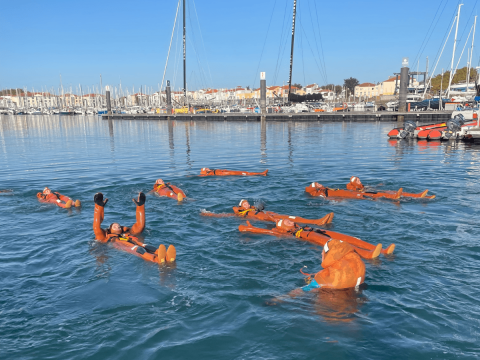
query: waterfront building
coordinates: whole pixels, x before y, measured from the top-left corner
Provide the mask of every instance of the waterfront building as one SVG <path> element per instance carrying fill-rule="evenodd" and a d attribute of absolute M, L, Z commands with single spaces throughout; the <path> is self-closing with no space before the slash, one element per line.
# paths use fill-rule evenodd
<path fill-rule="evenodd" d="M 354 94 L 358 97 L 370 97 L 375 96 L 375 90 L 376 86 L 374 83 L 370 83 L 366 82 L 355 86 Z"/>

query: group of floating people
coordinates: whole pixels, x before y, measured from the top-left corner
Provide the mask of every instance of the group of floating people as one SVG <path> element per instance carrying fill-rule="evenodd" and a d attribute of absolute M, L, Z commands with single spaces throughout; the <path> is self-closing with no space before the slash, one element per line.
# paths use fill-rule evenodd
<path fill-rule="evenodd" d="M 324 226 L 332 223 L 334 214 L 330 213 L 319 219 L 308 219 L 292 215 L 280 214 L 265 210 L 264 204 L 252 205 L 243 198 L 238 205 L 232 208 L 233 212 L 220 214 L 202 210 L 201 215 L 209 217 L 237 217 L 246 219 L 246 224 L 239 225 L 239 231 L 281 237 L 289 237 L 309 242 L 322 247 L 321 262 L 322 270 L 314 274 L 307 274 L 300 270 L 303 275 L 307 276 L 307 285 L 302 288 L 303 292 L 319 288 L 342 289 L 354 288 L 364 283 L 365 277 L 365 265 L 362 259 L 374 259 L 381 255 L 388 256 L 395 251 L 395 243 L 385 248 L 380 244 L 374 245 L 355 237 L 312 226 Z M 176 258 L 176 249 L 174 245 L 166 246 L 162 244 L 157 247 L 143 243 L 138 237 L 145 229 L 145 209 L 146 195 L 141 191 L 136 199 L 132 199 L 136 207 L 136 222 L 128 228 L 118 223 L 112 223 L 107 229 L 102 229 L 101 225 L 104 219 L 104 208 L 108 201 L 101 192 L 94 195 L 94 211 L 93 228 L 96 240 L 103 243 L 111 243 L 114 247 L 133 254 L 151 262 L 160 264 L 174 262 Z M 401 188 L 396 191 L 386 191 L 380 192 L 369 190 L 363 185 L 358 177 L 352 176 L 345 189 L 332 189 L 315 182 L 305 188 L 306 193 L 312 196 L 330 199 L 352 199 L 369 200 L 384 199 L 397 200 L 403 197 L 427 199 L 433 199 L 436 195 L 428 195 L 428 190 L 418 193 L 407 193 Z M 82 202 L 50 190 L 47 186 L 37 197 L 39 201 L 54 204 L 63 208 L 80 207 Z M 182 202 L 187 199 L 185 192 L 176 186 L 157 179 L 151 191 L 159 196 L 171 198 Z M 250 172 L 216 169 L 202 168 L 199 176 L 266 176 L 268 172 Z M 271 229 L 253 226 L 250 221 L 260 221 L 274 223 L 275 227 Z"/>

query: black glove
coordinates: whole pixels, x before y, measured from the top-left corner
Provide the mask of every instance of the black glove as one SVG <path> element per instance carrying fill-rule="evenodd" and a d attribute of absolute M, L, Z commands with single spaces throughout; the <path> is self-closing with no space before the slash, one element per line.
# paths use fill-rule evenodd
<path fill-rule="evenodd" d="M 94 200 L 95 204 L 96 204 L 100 206 L 104 207 L 108 201 L 108 199 L 103 200 L 103 194 L 101 193 L 96 193 L 94 196 Z"/>
<path fill-rule="evenodd" d="M 145 204 L 146 198 L 145 194 L 142 192 L 140 192 L 138 198 L 138 200 L 132 199 L 137 206 L 141 206 Z"/>

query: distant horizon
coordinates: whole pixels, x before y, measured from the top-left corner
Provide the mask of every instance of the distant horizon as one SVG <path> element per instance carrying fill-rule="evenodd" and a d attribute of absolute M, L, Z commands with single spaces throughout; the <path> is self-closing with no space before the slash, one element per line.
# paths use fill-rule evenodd
<path fill-rule="evenodd" d="M 53 0 L 45 4 L 27 0 L 20 4 L 11 2 L 4 5 L 0 17 L 0 29 L 3 35 L 4 56 L 0 60 L 0 90 L 14 88 L 49 92 L 60 89 L 60 74 L 64 89 L 72 87 L 72 92 L 81 85 L 85 93 L 93 93 L 92 88 L 100 87 L 100 73 L 103 86 L 107 85 L 138 90 L 146 87 L 158 92 L 161 84 L 178 1 L 160 3 L 150 0 L 133 5 L 123 0 L 98 3 L 88 0 L 81 5 Z M 459 1 L 447 0 L 418 2 L 407 0 L 400 6 L 376 0 L 362 2 L 348 1 L 334 3 L 311 0 L 298 0 L 293 78 L 291 83 L 327 85 L 343 85 L 343 80 L 353 76 L 361 83 L 377 83 L 387 79 L 400 70 L 402 57 L 409 57 L 412 71 L 425 71 L 427 55 L 430 74 L 454 19 Z M 288 84 L 288 80 L 293 0 L 269 0 L 258 3 L 250 0 L 239 3 L 226 3 L 219 0 L 187 0 L 187 89 L 193 91 L 201 89 L 230 89 L 238 86 L 254 88 L 259 87 L 259 71 L 266 71 L 267 86 Z M 463 52 L 458 68 L 466 66 L 472 38 L 469 33 L 478 10 L 477 0 L 465 0 L 461 10 L 455 64 Z M 180 7 L 163 89 L 167 80 L 171 80 L 172 90 L 178 91 L 183 88 L 182 39 L 182 11 Z M 450 69 L 455 28 L 454 26 L 434 74 Z M 480 55 L 474 46 L 471 67 L 479 66 Z M 19 15 L 23 24 L 18 24 Z"/>

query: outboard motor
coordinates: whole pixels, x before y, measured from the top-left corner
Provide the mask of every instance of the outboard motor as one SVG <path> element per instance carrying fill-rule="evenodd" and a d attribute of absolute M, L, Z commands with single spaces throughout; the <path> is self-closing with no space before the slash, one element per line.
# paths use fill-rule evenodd
<path fill-rule="evenodd" d="M 459 131 L 461 130 L 461 126 L 465 124 L 465 119 L 463 115 L 461 114 L 457 114 L 453 119 L 449 119 L 446 123 L 447 129 L 445 133 L 445 138 L 450 139 L 453 135 L 454 133 Z"/>
<path fill-rule="evenodd" d="M 414 136 L 414 132 L 417 126 L 415 121 L 410 120 L 406 120 L 404 124 L 404 129 L 400 131 L 400 132 L 398 135 L 399 138 L 404 139 L 408 137 L 412 137 Z"/>

